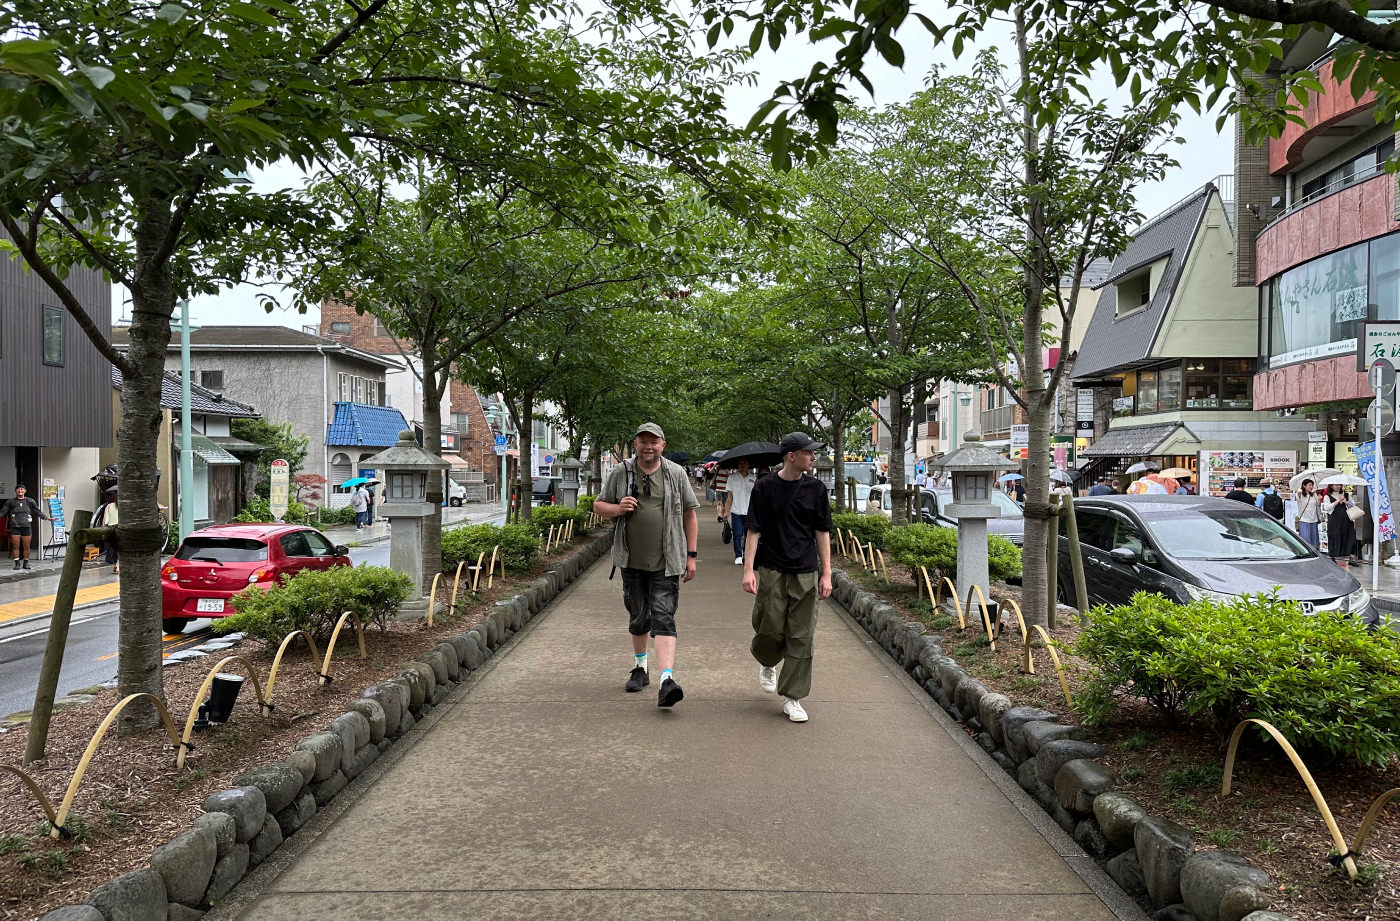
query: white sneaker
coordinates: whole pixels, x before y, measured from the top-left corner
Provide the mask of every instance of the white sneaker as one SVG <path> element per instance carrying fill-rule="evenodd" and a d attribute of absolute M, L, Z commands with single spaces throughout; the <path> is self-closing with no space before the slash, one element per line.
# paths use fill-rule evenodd
<path fill-rule="evenodd" d="M 733 564 L 741 566 L 745 563 L 742 557 L 736 557 Z"/>
<path fill-rule="evenodd" d="M 784 698 L 783 709 L 788 716 L 789 720 L 793 722 L 804 722 L 808 720 L 808 716 L 800 701 L 789 698 Z"/>
<path fill-rule="evenodd" d="M 777 684 L 777 674 L 776 667 L 761 667 L 760 671 L 759 682 L 760 689 L 765 692 L 770 693 L 776 692 Z"/>

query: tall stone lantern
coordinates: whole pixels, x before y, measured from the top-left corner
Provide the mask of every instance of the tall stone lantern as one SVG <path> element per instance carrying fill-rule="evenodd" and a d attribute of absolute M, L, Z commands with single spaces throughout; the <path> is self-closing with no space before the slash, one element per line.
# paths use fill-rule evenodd
<path fill-rule="evenodd" d="M 987 519 L 1000 517 L 1000 511 L 991 498 L 998 472 L 1017 469 L 1020 465 L 1012 463 L 981 443 L 981 434 L 971 432 L 964 434 L 962 447 L 932 463 L 935 468 L 948 472 L 952 478 L 953 503 L 946 507 L 946 513 L 958 521 L 957 578 L 958 599 L 965 600 L 972 584 L 980 585 L 985 598 L 989 593 L 988 536 Z"/>
<path fill-rule="evenodd" d="M 383 516 L 392 520 L 390 555 L 390 566 L 413 579 L 412 593 L 401 609 L 401 618 L 426 617 L 428 603 L 423 591 L 430 582 L 433 574 L 424 572 L 423 538 L 424 520 L 438 512 L 438 507 L 427 499 L 429 482 L 440 482 L 450 463 L 423 450 L 417 443 L 412 430 L 402 430 L 397 444 L 362 462 L 362 466 L 372 466 L 380 473 L 385 489 L 377 509 Z"/>
<path fill-rule="evenodd" d="M 564 506 L 576 509 L 581 486 L 580 475 L 584 465 L 574 457 L 570 456 L 558 464 L 561 474 L 560 492 L 561 490 Z"/>

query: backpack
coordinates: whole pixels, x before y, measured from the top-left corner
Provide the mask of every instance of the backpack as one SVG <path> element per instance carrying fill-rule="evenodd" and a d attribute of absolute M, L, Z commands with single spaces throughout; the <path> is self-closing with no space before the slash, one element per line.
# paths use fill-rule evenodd
<path fill-rule="evenodd" d="M 1281 497 L 1276 492 L 1264 494 L 1262 505 L 1263 511 L 1271 517 L 1277 520 L 1282 520 L 1285 512 L 1284 503 Z"/>

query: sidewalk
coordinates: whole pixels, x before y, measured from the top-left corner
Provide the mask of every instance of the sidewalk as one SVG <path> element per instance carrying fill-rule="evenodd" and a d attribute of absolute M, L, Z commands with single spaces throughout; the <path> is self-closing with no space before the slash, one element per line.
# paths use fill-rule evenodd
<path fill-rule="evenodd" d="M 209 920 L 335 918 L 686 919 L 779 918 L 1106 921 L 1116 915 L 1089 886 L 1107 879 L 970 739 L 833 604 L 822 607 L 808 724 L 788 723 L 775 696 L 758 690 L 756 665 L 748 655 L 750 597 L 739 589 L 740 570 L 714 528 L 703 528 L 699 575 L 682 589 L 677 677 L 687 696 L 673 711 L 656 708 L 656 683 L 638 695 L 621 691 L 631 663 L 620 585 L 603 559 L 348 788 L 208 915 Z M 1134 905 L 1114 901 L 1122 917 L 1141 918 Z"/>

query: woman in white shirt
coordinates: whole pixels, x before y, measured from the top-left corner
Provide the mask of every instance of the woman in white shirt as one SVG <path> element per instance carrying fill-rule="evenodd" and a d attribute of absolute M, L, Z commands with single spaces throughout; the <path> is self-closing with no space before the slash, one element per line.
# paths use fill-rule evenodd
<path fill-rule="evenodd" d="M 1297 509 L 1296 521 L 1298 533 L 1303 540 L 1315 549 L 1320 549 L 1319 528 L 1321 517 L 1321 496 L 1315 491 L 1313 479 L 1304 479 L 1295 498 Z"/>

